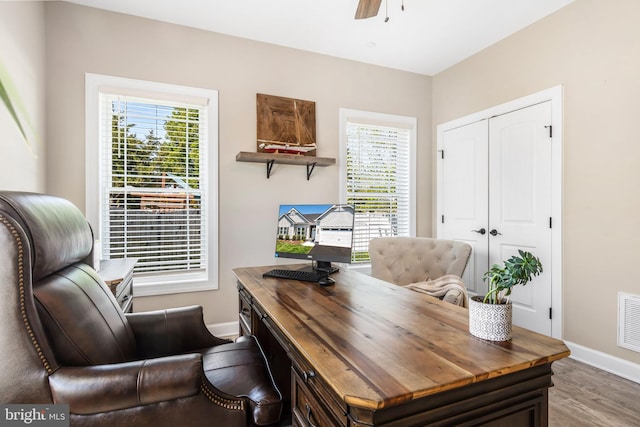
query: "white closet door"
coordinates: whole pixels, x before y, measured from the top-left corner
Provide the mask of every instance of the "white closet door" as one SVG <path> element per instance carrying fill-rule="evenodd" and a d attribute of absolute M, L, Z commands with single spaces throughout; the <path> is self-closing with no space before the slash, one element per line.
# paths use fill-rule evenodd
<path fill-rule="evenodd" d="M 464 126 L 449 130 L 444 133 L 441 156 L 443 188 L 442 198 L 444 218 L 439 218 L 442 224 L 442 238 L 463 241 L 472 246 L 472 254 L 462 279 L 468 289 L 474 293 L 485 294 L 487 287 L 482 278 L 488 264 L 488 196 L 488 147 L 487 143 L 488 133 L 487 119 Z"/>
<path fill-rule="evenodd" d="M 515 287 L 511 296 L 514 306 L 514 324 L 548 335 L 552 334 L 549 313 L 551 302 L 551 192 L 551 139 L 548 126 L 551 122 L 551 101 L 536 105 L 492 118 L 489 122 L 489 264 L 500 263 L 521 249 L 531 252 L 541 260 L 544 272 L 527 285 Z"/>

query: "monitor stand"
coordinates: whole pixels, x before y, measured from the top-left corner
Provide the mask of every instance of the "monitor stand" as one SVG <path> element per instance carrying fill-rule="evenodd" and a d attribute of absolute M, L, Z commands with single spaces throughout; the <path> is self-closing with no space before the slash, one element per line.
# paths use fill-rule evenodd
<path fill-rule="evenodd" d="M 328 275 L 335 273 L 339 271 L 339 267 L 332 267 L 331 262 L 323 261 L 318 261 L 317 260 L 315 269 L 322 272 L 326 273 Z"/>
<path fill-rule="evenodd" d="M 299 270 L 304 271 L 308 271 L 322 273 L 327 275 L 327 278 L 331 274 L 333 274 L 339 271 L 339 268 L 331 265 L 331 262 L 323 261 L 313 261 L 312 264 L 299 269 Z"/>

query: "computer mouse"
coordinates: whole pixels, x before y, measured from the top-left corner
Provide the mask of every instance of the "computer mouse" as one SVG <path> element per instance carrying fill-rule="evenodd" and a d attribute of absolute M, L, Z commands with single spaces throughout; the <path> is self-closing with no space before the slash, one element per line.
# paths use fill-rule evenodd
<path fill-rule="evenodd" d="M 335 284 L 335 280 L 331 278 L 327 277 L 326 278 L 322 278 L 318 280 L 318 284 L 322 286 L 329 286 Z"/>

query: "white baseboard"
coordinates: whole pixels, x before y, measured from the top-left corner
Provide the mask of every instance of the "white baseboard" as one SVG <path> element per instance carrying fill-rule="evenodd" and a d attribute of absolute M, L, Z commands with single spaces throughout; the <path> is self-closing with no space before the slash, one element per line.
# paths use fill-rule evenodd
<path fill-rule="evenodd" d="M 222 323 L 207 325 L 207 327 L 212 334 L 218 337 L 223 338 L 237 336 L 239 333 L 239 325 L 238 321 L 233 321 L 235 322 L 230 322 Z"/>
<path fill-rule="evenodd" d="M 599 351 L 595 350 L 570 342 L 564 341 L 571 351 L 571 358 L 590 365 L 621 377 L 640 384 L 640 365 Z"/>

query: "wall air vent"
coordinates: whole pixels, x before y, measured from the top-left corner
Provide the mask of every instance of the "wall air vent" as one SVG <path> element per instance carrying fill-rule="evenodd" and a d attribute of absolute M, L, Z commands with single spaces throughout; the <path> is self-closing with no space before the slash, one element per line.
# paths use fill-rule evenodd
<path fill-rule="evenodd" d="M 640 296 L 628 294 L 620 292 L 618 300 L 618 346 L 640 352 Z"/>

